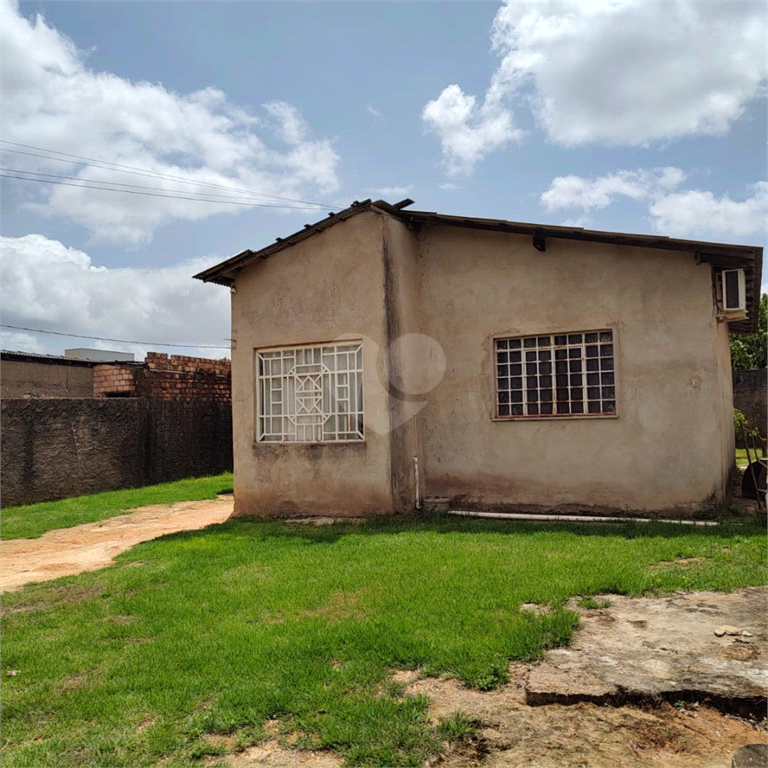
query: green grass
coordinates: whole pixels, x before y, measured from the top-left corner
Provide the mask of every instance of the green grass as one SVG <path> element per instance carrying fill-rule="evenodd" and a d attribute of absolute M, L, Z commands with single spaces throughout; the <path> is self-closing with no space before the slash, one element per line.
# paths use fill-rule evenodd
<path fill-rule="evenodd" d="M 447 738 L 471 738 L 472 723 L 460 715 L 439 727 L 429 722 L 426 697 L 408 696 L 390 677 L 395 669 L 418 669 L 429 675 L 449 674 L 484 690 L 505 683 L 509 660 L 534 660 L 548 647 L 568 642 L 579 618 L 563 606 L 569 597 L 611 593 L 634 595 L 680 589 L 730 589 L 766 583 L 766 530 L 744 525 L 693 530 L 675 525 L 554 526 L 436 517 L 419 521 L 378 520 L 317 528 L 275 521 L 234 520 L 202 531 L 181 533 L 141 544 L 118 558 L 116 566 L 3 595 L 2 690 L 2 766 L 71 766 L 203 765 L 235 744 L 243 746 L 265 739 L 264 721 L 277 718 L 282 733 L 297 735 L 300 745 L 333 749 L 352 765 L 419 765 Z M 523 602 L 549 603 L 552 613 L 539 616 L 518 609 Z M 676 558 L 703 558 L 677 566 Z"/>
<path fill-rule="evenodd" d="M 232 473 L 225 473 L 217 476 L 185 479 L 175 482 L 102 493 L 50 502 L 44 502 L 31 505 L 4 508 L 0 514 L 0 539 L 36 538 L 48 531 L 100 520 L 118 515 L 130 509 L 146 505 L 215 498 L 217 493 L 232 488 Z"/>

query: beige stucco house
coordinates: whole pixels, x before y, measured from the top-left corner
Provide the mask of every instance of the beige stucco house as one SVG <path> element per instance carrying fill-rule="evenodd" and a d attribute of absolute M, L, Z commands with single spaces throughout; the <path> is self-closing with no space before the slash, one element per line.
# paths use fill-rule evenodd
<path fill-rule="evenodd" d="M 365 200 L 258 251 L 247 250 L 195 277 L 231 287 L 235 513 L 258 515 L 318 514 L 355 515 L 409 511 L 434 498 L 446 499 L 455 507 L 653 510 L 689 509 L 726 498 L 734 444 L 728 333 L 756 330 L 762 255 L 760 248 L 409 211 L 410 200 L 395 205 Z"/>

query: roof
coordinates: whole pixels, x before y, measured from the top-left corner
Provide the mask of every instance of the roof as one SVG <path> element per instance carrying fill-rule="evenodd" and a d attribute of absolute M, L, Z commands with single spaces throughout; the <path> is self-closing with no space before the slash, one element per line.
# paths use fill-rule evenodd
<path fill-rule="evenodd" d="M 73 366 L 89 367 L 93 367 L 97 365 L 108 365 L 112 364 L 121 365 L 142 365 L 142 363 L 137 363 L 130 361 L 97 361 L 63 356 L 49 355 L 20 351 L 0 350 L 0 358 L 4 361 L 10 361 L 31 362 L 47 364 L 57 364 Z"/>
<path fill-rule="evenodd" d="M 718 269 L 745 269 L 746 296 L 749 319 L 729 323 L 730 331 L 741 333 L 757 332 L 758 310 L 762 272 L 762 247 L 710 242 L 649 235 L 592 230 L 575 227 L 516 222 L 505 220 L 451 215 L 404 209 L 414 201 L 406 200 L 393 204 L 380 200 L 373 202 L 369 199 L 361 202 L 355 201 L 350 207 L 312 224 L 308 224 L 301 230 L 257 251 L 246 250 L 194 276 L 202 281 L 232 286 L 238 273 L 251 262 L 267 258 L 275 253 L 290 247 L 362 212 L 369 211 L 393 216 L 415 231 L 430 226 L 449 226 L 532 236 L 536 249 L 545 250 L 546 239 L 565 239 L 690 253 L 698 263 L 709 263 Z"/>

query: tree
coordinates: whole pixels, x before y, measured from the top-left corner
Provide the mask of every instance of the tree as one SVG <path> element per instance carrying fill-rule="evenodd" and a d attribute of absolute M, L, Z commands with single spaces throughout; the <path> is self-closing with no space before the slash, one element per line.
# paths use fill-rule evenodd
<path fill-rule="evenodd" d="M 730 343 L 732 367 L 733 371 L 740 371 L 764 368 L 767 364 L 767 351 L 766 346 L 768 342 L 767 322 L 768 310 L 768 294 L 762 294 L 759 305 L 758 333 L 744 335 L 730 334 Z"/>

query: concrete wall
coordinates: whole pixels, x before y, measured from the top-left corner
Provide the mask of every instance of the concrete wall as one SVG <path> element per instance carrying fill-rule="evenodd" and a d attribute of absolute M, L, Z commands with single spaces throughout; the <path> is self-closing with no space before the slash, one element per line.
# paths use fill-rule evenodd
<path fill-rule="evenodd" d="M 763 437 L 767 437 L 768 405 L 768 369 L 763 368 L 749 371 L 737 371 L 733 373 L 733 405 L 747 417 L 751 425 L 759 429 Z"/>
<path fill-rule="evenodd" d="M 93 392 L 93 367 L 89 365 L 63 363 L 36 362 L 4 359 L 0 367 L 2 382 L 0 388 L 1 398 L 46 397 L 90 397 Z"/>
<path fill-rule="evenodd" d="M 224 472 L 232 467 L 231 412 L 229 404 L 213 403 L 191 404 L 142 399 L 89 399 L 4 400 L 2 404 L 2 450 L 0 468 L 3 506 L 24 504 Z"/>
<path fill-rule="evenodd" d="M 232 300 L 232 384 L 235 463 L 235 515 L 324 514 L 361 514 L 392 511 L 397 505 L 393 483 L 389 433 L 390 415 L 388 395 L 382 383 L 388 379 L 386 353 L 390 328 L 384 297 L 391 294 L 392 269 L 383 247 L 383 224 L 381 216 L 365 212 L 261 261 L 250 264 L 238 275 Z M 365 442 L 284 444 L 257 442 L 254 369 L 256 350 L 277 346 L 290 346 L 332 342 L 343 336 L 363 340 Z"/>
<path fill-rule="evenodd" d="M 448 497 L 460 503 L 536 505 L 592 505 L 616 508 L 651 509 L 695 505 L 724 495 L 724 453 L 731 441 L 722 432 L 731 428 L 723 413 L 725 371 L 718 365 L 720 331 L 713 313 L 710 266 L 696 264 L 691 254 L 550 239 L 543 254 L 533 249 L 530 237 L 442 227 L 429 230 L 420 247 L 422 330 L 443 345 L 448 368 L 442 383 L 430 395 L 426 432 L 426 477 L 428 494 Z M 600 329 L 613 329 L 617 385 L 617 418 L 494 420 L 493 336 L 560 333 Z"/>

